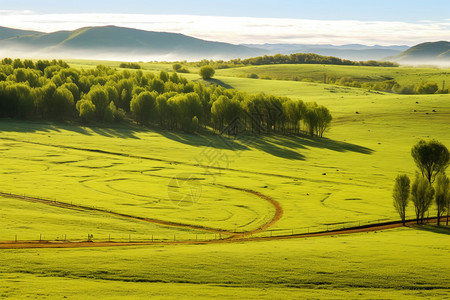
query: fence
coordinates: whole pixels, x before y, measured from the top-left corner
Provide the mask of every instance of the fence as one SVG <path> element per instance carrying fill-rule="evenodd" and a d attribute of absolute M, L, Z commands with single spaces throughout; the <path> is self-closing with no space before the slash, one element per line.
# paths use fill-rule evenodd
<path fill-rule="evenodd" d="M 270 229 L 259 232 L 238 231 L 225 233 L 180 234 L 166 235 L 158 234 L 152 235 L 126 234 L 94 234 L 90 233 L 83 235 L 70 235 L 64 234 L 56 236 L 40 234 L 33 237 L 27 234 L 21 239 L 20 235 L 15 235 L 13 241 L 18 243 L 21 242 L 105 242 L 128 243 L 166 243 L 188 242 L 192 243 L 197 242 L 212 242 L 230 239 L 237 240 L 242 240 L 256 238 L 268 238 L 296 236 L 333 232 L 338 233 L 347 230 L 356 230 L 385 225 L 398 224 L 399 220 L 385 219 L 379 219 L 372 221 L 358 221 L 329 224 L 288 229 Z M 434 217 L 424 219 L 426 223 L 437 219 Z M 408 219 L 407 222 L 415 222 L 415 219 Z M 442 220 L 447 219 L 444 216 Z"/>
<path fill-rule="evenodd" d="M 360 229 L 380 225 L 398 224 L 400 219 L 391 219 L 385 218 L 383 219 L 342 222 L 294 228 L 279 228 L 263 230 L 245 231 L 240 231 L 236 229 L 233 231 L 218 231 L 215 233 L 200 233 L 195 234 L 191 233 L 159 234 L 139 234 L 135 233 L 129 234 L 110 233 L 100 232 L 79 233 L 65 234 L 54 234 L 32 233 L 16 234 L 12 237 L 14 242 L 88 242 L 121 242 L 142 243 L 183 242 L 212 242 L 231 238 L 236 239 L 283 237 L 322 233 L 329 232 L 335 232 L 352 229 Z M 124 215 L 99 208 L 88 206 L 77 205 L 70 203 L 60 202 L 52 199 L 22 195 L 0 192 L 0 196 L 19 198 L 34 202 L 41 202 L 59 207 L 70 207 L 112 214 L 120 217 Z M 408 221 L 410 222 L 415 220 L 414 216 L 409 216 Z M 426 217 L 426 221 L 434 220 L 437 218 L 432 218 Z"/>

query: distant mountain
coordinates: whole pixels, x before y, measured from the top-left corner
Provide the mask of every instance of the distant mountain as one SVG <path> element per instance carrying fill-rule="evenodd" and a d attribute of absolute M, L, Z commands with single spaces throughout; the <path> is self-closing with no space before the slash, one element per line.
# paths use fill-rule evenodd
<path fill-rule="evenodd" d="M 278 53 L 282 54 L 301 53 L 315 53 L 321 55 L 338 57 L 342 59 L 357 60 L 357 61 L 366 60 L 382 60 L 389 56 L 394 56 L 409 48 L 410 47 L 404 45 L 396 46 L 398 45 L 390 46 L 371 46 L 356 44 L 350 44 L 338 46 L 330 45 L 318 45 L 296 44 L 243 44 L 246 46 L 254 48 L 258 48 L 270 51 L 270 54 L 274 54 Z"/>
<path fill-rule="evenodd" d="M 430 42 L 419 44 L 410 48 L 395 56 L 393 59 L 400 62 L 417 64 L 415 63 L 439 63 L 450 64 L 450 42 L 446 41 L 440 41 L 438 42 Z"/>
<path fill-rule="evenodd" d="M 14 29 L 0 26 L 0 40 L 6 39 L 14 37 L 22 36 L 27 35 L 40 34 L 40 32 L 34 31 L 30 31 Z"/>
<path fill-rule="evenodd" d="M 155 32 L 112 26 L 86 27 L 71 31 L 61 31 L 50 33 L 25 32 L 22 36 L 18 30 L 15 35 L 5 33 L 5 37 L 0 37 L 0 53 L 5 49 L 36 56 L 54 56 L 66 58 L 85 58 L 131 60 L 188 60 L 245 58 L 264 54 L 265 50 L 238 45 L 207 41 L 175 33 Z"/>

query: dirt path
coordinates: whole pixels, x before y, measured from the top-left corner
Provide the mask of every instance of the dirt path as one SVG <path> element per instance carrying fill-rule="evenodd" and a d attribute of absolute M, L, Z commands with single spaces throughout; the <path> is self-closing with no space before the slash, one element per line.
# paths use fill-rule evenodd
<path fill-rule="evenodd" d="M 283 215 L 283 210 L 279 202 L 278 202 L 272 198 L 263 194 L 252 190 L 241 188 L 234 187 L 220 184 L 216 184 L 218 185 L 226 188 L 233 189 L 249 193 L 261 198 L 267 201 L 275 208 L 275 212 L 274 215 L 271 220 L 265 223 L 258 228 L 254 230 L 238 234 L 233 235 L 232 238 L 238 238 L 247 236 L 262 232 L 266 230 L 272 226 L 279 220 L 280 220 Z"/>
<path fill-rule="evenodd" d="M 30 202 L 40 203 L 65 209 L 69 209 L 94 212 L 111 215 L 117 217 L 146 222 L 165 226 L 186 228 L 196 230 L 205 231 L 230 235 L 234 235 L 236 233 L 229 231 L 220 229 L 194 225 L 181 223 L 162 220 L 151 218 L 142 217 L 134 216 L 116 212 L 110 211 L 104 209 L 62 202 L 49 200 L 35 197 L 21 195 L 8 193 L 0 192 L 0 196 L 4 197 L 17 199 L 24 200 Z"/>
<path fill-rule="evenodd" d="M 261 232 L 272 226 L 282 217 L 283 211 L 280 204 L 275 200 L 258 192 L 252 190 L 223 185 L 219 185 L 229 189 L 233 189 L 252 194 L 269 202 L 275 209 L 275 214 L 269 221 L 263 224 L 258 228 L 254 230 L 238 233 L 226 230 L 201 226 L 168 221 L 151 218 L 141 217 L 115 212 L 99 208 L 96 208 L 82 205 L 72 204 L 35 197 L 28 196 L 9 193 L 0 192 L 0 196 L 28 201 L 29 202 L 39 203 L 65 209 L 68 209 L 84 211 L 88 211 L 111 215 L 117 217 L 157 224 L 165 226 L 186 228 L 195 230 L 206 231 L 225 235 L 228 238 L 237 238 L 246 236 Z"/>
<path fill-rule="evenodd" d="M 261 241 L 266 241 L 290 239 L 303 238 L 309 238 L 325 236 L 330 236 L 346 234 L 351 234 L 385 230 L 402 227 L 402 223 L 400 222 L 390 222 L 378 224 L 362 226 L 345 229 L 312 233 L 290 235 L 286 236 L 260 237 L 247 237 L 235 235 L 231 238 L 205 241 L 180 241 L 164 242 L 160 241 L 154 242 L 91 242 L 83 241 L 77 242 L 45 241 L 41 242 L 37 241 L 21 241 L 17 242 L 9 241 L 4 241 L 0 242 L 0 249 L 16 249 L 39 248 L 71 248 L 94 247 L 136 246 L 157 245 L 196 245 L 209 244 L 232 243 L 237 243 Z M 405 224 L 409 227 L 414 225 L 417 221 L 411 220 Z M 429 218 L 427 222 L 435 223 L 438 218 Z"/>

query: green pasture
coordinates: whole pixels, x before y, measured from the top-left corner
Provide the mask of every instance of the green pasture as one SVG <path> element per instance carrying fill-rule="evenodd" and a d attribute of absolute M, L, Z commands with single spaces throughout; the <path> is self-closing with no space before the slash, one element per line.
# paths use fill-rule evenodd
<path fill-rule="evenodd" d="M 422 82 L 435 82 L 441 85 L 443 81 L 447 79 L 450 73 L 450 69 L 431 68 L 433 67 L 423 68 L 418 68 L 405 66 L 399 67 L 379 67 L 357 66 L 325 65 L 313 64 L 289 64 L 285 65 L 273 65 L 251 66 L 216 70 L 217 76 L 241 77 L 245 78 L 252 74 L 256 74 L 260 78 L 265 79 L 305 81 L 324 82 L 324 77 L 333 78 L 351 77 L 354 81 L 365 82 L 382 81 L 395 79 L 401 85 L 411 85 Z M 449 83 L 447 81 L 447 88 Z"/>
<path fill-rule="evenodd" d="M 450 140 L 447 129 L 450 106 L 449 95 L 408 96 L 368 93 L 360 89 L 336 87 L 336 93 L 327 92 L 328 85 L 298 82 L 272 81 L 218 77 L 221 82 L 251 93 L 256 90 L 279 95 L 295 96 L 305 101 L 316 101 L 329 107 L 334 117 L 333 125 L 325 139 L 305 137 L 271 135 L 262 137 L 244 136 L 237 140 L 206 134 L 193 135 L 131 126 L 91 127 L 33 122 L 5 121 L 0 122 L 1 137 L 0 142 L 2 169 L 2 191 L 49 198 L 133 215 L 220 229 L 242 231 L 256 229 L 273 217 L 274 209 L 267 201 L 245 192 L 222 186 L 252 189 L 271 197 L 280 203 L 285 211 L 283 217 L 272 229 L 288 229 L 339 223 L 396 219 L 391 197 L 393 178 L 402 171 L 413 177 L 415 169 L 410 153 L 411 146 L 421 138 L 435 138 L 448 145 Z M 185 177 L 192 175 L 201 188 L 200 197 L 189 198 L 179 205 L 168 195 L 172 178 L 180 174 Z M 409 216 L 415 215 L 411 206 Z"/>
<path fill-rule="evenodd" d="M 11 298 L 33 294 L 41 298 L 92 298 L 101 293 L 103 297 L 155 298 L 235 298 L 270 299 L 282 297 L 288 299 L 308 298 L 321 299 L 357 298 L 370 299 L 404 299 L 420 297 L 442 299 L 448 298 L 450 265 L 448 261 L 450 241 L 445 234 L 433 232 L 433 227 L 426 227 L 421 230 L 408 228 L 343 236 L 230 244 L 98 248 L 19 250 L 3 250 L 0 259 L 0 277 L 3 283 L 0 287 L 0 295 Z"/>
<path fill-rule="evenodd" d="M 250 93 L 260 92 L 320 103 L 328 107 L 333 115 L 332 127 L 323 139 L 305 136 L 243 135 L 235 139 L 204 132 L 194 135 L 132 125 L 82 126 L 78 124 L 0 120 L 0 192 L 33 196 L 135 216 L 238 232 L 254 230 L 273 219 L 275 209 L 267 200 L 240 189 L 248 189 L 270 197 L 283 207 L 283 216 L 270 228 L 275 234 L 308 228 L 323 230 L 324 226 L 342 226 L 399 219 L 392 205 L 393 180 L 399 172 L 414 176 L 416 168 L 410 154 L 411 147 L 420 139 L 436 138 L 449 147 L 450 95 L 396 95 L 310 82 L 240 78 L 242 69 L 260 67 L 246 67 L 233 70 L 219 70 L 211 82 Z M 100 291 L 108 298 L 123 296 L 167 298 L 297 298 L 367 298 L 404 299 L 421 297 L 442 299 L 449 296 L 449 230 L 426 226 L 343 236 L 226 244 L 70 249 L 0 250 L 0 297 L 34 296 L 39 297 L 97 298 Z M 165 240 L 174 235 L 189 239 L 196 235 L 211 234 L 204 230 L 157 225 L 98 212 L 67 209 L 2 197 L 0 201 L 0 240 L 27 239 L 61 239 L 65 236 L 83 240 L 92 233 L 95 240 L 107 240 L 110 234 L 113 238 L 144 240 L 158 234 Z M 356 75 L 383 76 L 380 69 L 398 73 L 405 81 L 443 70 L 433 69 L 413 69 L 409 79 L 405 68 L 350 67 Z M 294 73 L 293 66 L 282 66 L 279 72 Z M 189 79 L 200 80 L 197 74 L 182 74 Z M 346 66 L 326 66 L 344 72 Z M 409 219 L 415 215 L 411 205 L 407 212 Z M 170 66 L 162 64 L 151 72 Z M 433 205 L 429 216 L 436 214 Z"/>

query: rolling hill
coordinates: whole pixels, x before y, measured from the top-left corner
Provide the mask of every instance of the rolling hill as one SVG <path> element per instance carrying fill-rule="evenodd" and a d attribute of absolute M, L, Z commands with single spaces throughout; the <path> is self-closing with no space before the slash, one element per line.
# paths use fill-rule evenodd
<path fill-rule="evenodd" d="M 38 34 L 42 34 L 42 33 L 35 31 L 31 31 L 15 29 L 5 27 L 1 27 L 0 25 L 0 41 L 5 39 L 17 37 L 21 36 Z"/>
<path fill-rule="evenodd" d="M 212 59 L 228 59 L 240 57 L 249 57 L 264 54 L 263 50 L 244 46 L 218 42 L 207 41 L 176 33 L 158 32 L 147 31 L 113 26 L 104 26 L 102 27 L 86 27 L 71 31 L 61 31 L 50 33 L 26 32 L 22 35 L 17 31 L 12 30 L 9 34 L 7 28 L 4 29 L 5 34 L 0 36 L 0 44 L 2 49 L 9 49 L 30 54 L 34 56 L 54 56 L 68 58 L 84 58 L 138 60 L 174 60 L 185 59 L 189 60 Z"/>
<path fill-rule="evenodd" d="M 370 46 L 358 44 L 350 44 L 337 46 L 333 45 L 319 45 L 297 44 L 243 44 L 246 46 L 264 49 L 270 51 L 271 54 L 275 54 L 280 53 L 280 54 L 303 53 L 313 53 L 321 55 L 338 57 L 342 59 L 357 60 L 357 61 L 374 60 L 382 60 L 387 57 L 396 55 L 409 48 L 410 47 L 404 45 L 382 46 L 377 45 L 373 46 Z"/>
<path fill-rule="evenodd" d="M 437 42 L 432 42 L 422 43 L 412 47 L 394 57 L 394 59 L 400 62 L 411 63 L 445 63 L 450 64 L 450 42 L 446 41 L 441 41 Z"/>

